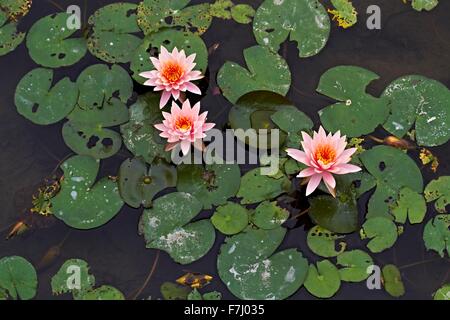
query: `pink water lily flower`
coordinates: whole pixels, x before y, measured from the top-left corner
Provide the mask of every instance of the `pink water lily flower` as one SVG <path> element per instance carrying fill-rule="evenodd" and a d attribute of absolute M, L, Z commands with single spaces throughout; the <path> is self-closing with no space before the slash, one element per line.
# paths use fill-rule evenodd
<path fill-rule="evenodd" d="M 302 136 L 303 140 L 301 144 L 304 151 L 293 149 L 286 149 L 289 156 L 309 167 L 299 172 L 298 177 L 305 177 L 309 178 L 306 193 L 307 196 L 313 192 L 319 185 L 322 179 L 330 193 L 335 197 L 335 191 L 336 181 L 332 174 L 344 174 L 361 171 L 360 167 L 348 163 L 355 152 L 356 148 L 345 149 L 347 144 L 345 135 L 341 137 L 340 130 L 333 135 L 330 132 L 327 136 L 324 130 L 321 126 L 318 132 L 314 132 L 313 137 L 302 131 Z"/>
<path fill-rule="evenodd" d="M 178 100 L 180 96 L 180 92 L 190 91 L 196 94 L 201 94 L 200 89 L 194 84 L 191 81 L 203 78 L 203 76 L 200 71 L 193 70 L 196 65 L 194 62 L 196 55 L 195 53 L 186 57 L 184 50 L 178 51 L 176 46 L 170 54 L 165 47 L 161 46 L 159 58 L 151 57 L 150 58 L 156 70 L 143 72 L 139 74 L 142 77 L 149 79 L 143 83 L 148 86 L 155 86 L 154 91 L 163 91 L 160 101 L 160 108 L 163 108 L 167 103 L 171 96 L 176 100 Z"/>
<path fill-rule="evenodd" d="M 181 110 L 176 102 L 172 102 L 171 113 L 162 111 L 164 118 L 163 123 L 155 124 L 156 128 L 161 131 L 160 136 L 167 139 L 166 151 L 172 150 L 175 146 L 180 145 L 183 155 L 186 155 L 189 151 L 192 143 L 199 139 L 203 139 L 206 135 L 205 132 L 213 128 L 216 124 L 212 123 L 206 123 L 207 112 L 200 113 L 200 102 L 196 103 L 192 108 L 188 99 L 182 105 Z"/>

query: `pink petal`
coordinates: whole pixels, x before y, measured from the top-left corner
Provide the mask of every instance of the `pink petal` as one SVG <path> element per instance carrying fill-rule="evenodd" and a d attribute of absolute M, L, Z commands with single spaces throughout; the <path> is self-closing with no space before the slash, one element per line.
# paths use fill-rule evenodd
<path fill-rule="evenodd" d="M 305 152 L 296 149 L 290 148 L 288 149 L 286 149 L 287 154 L 291 157 L 297 161 L 309 166 L 310 166 L 310 161 L 308 157 Z"/>
<path fill-rule="evenodd" d="M 306 196 L 310 195 L 319 185 L 322 178 L 322 175 L 320 174 L 316 174 L 312 176 L 311 177 L 308 183 L 306 191 Z"/>
<path fill-rule="evenodd" d="M 355 148 L 351 148 L 344 150 L 338 158 L 336 162 L 339 163 L 346 163 L 350 161 L 351 160 L 351 156 L 355 153 L 357 149 Z"/>
<path fill-rule="evenodd" d="M 186 89 L 187 90 L 195 94 L 201 95 L 199 94 L 201 94 L 201 90 L 194 84 L 190 82 L 187 82 L 185 83 Z"/>
<path fill-rule="evenodd" d="M 174 99 L 174 100 L 178 100 L 180 95 L 180 91 L 178 90 L 172 90 L 171 93 Z"/>
<path fill-rule="evenodd" d="M 211 129 L 215 126 L 215 123 L 206 123 L 202 126 L 202 130 L 205 131 L 207 131 Z"/>
<path fill-rule="evenodd" d="M 156 58 L 154 57 L 150 57 L 150 59 L 154 67 L 158 70 L 162 69 L 161 68 L 160 61 Z"/>
<path fill-rule="evenodd" d="M 191 142 L 187 140 L 183 140 L 185 141 L 181 141 L 181 148 L 183 155 L 186 155 L 188 153 L 191 146 Z"/>
<path fill-rule="evenodd" d="M 325 183 L 333 189 L 334 189 L 336 185 L 336 181 L 332 174 L 328 172 L 324 171 L 322 174 L 323 179 Z"/>
<path fill-rule="evenodd" d="M 351 164 L 340 164 L 335 166 L 335 168 L 338 170 L 334 173 L 339 174 L 344 174 L 356 172 L 361 171 L 361 168 L 355 165 Z"/>
<path fill-rule="evenodd" d="M 161 96 L 160 105 L 160 109 L 162 109 L 167 103 L 171 96 L 171 92 L 169 91 L 163 91 L 162 95 Z"/>
<path fill-rule="evenodd" d="M 164 124 L 160 123 L 161 124 L 155 124 L 154 127 L 159 130 L 161 131 L 165 131 L 166 130 L 166 126 L 165 128 Z"/>
<path fill-rule="evenodd" d="M 299 172 L 300 173 L 296 176 L 301 178 L 304 177 L 308 177 L 316 174 L 316 171 L 312 168 L 307 168 L 303 170 Z"/>

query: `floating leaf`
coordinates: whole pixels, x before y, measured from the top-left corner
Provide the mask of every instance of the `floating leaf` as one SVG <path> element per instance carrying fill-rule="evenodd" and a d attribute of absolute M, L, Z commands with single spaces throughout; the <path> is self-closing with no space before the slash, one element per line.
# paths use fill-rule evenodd
<path fill-rule="evenodd" d="M 370 275 L 367 271 L 369 266 L 373 265 L 373 261 L 371 257 L 365 252 L 361 250 L 357 249 L 353 250 L 344 252 L 337 256 L 337 265 L 344 267 L 339 269 L 340 276 L 341 280 L 348 282 L 359 282 L 364 280 Z"/>
<path fill-rule="evenodd" d="M 291 82 L 291 75 L 289 67 L 284 59 L 276 53 L 273 53 L 266 48 L 261 46 L 254 46 L 244 50 L 243 54 L 247 65 L 248 70 L 238 64 L 231 62 L 226 62 L 219 71 L 217 77 L 217 82 L 224 95 L 230 102 L 234 103 L 243 95 L 250 92 L 260 90 L 265 90 L 277 93 L 284 96 L 288 92 Z"/>
<path fill-rule="evenodd" d="M 426 249 L 436 251 L 443 258 L 446 250 L 448 255 L 450 255 L 450 214 L 440 214 L 429 220 L 424 229 L 423 237 Z"/>
<path fill-rule="evenodd" d="M 249 228 L 238 234 L 226 239 L 220 250 L 217 262 L 217 266 L 220 278 L 227 286 L 230 291 L 238 298 L 247 300 L 264 299 L 285 299 L 298 290 L 305 280 L 308 268 L 308 261 L 295 249 L 289 249 L 273 254 L 285 236 L 285 229 L 279 227 L 271 230 L 253 229 Z"/>
<path fill-rule="evenodd" d="M 262 229 L 271 229 L 275 228 L 279 226 L 285 222 L 289 216 L 289 212 L 285 209 L 278 206 L 276 201 L 271 202 L 269 201 L 264 201 L 257 206 L 251 218 L 253 223 L 258 227 Z"/>
<path fill-rule="evenodd" d="M 132 77 L 138 82 L 142 84 L 149 79 L 138 76 L 142 72 L 149 71 L 155 69 L 150 59 L 150 56 L 158 56 L 161 46 L 163 46 L 171 52 L 176 47 L 179 51 L 184 50 L 187 56 L 192 54 L 196 54 L 195 61 L 196 65 L 195 69 L 205 73 L 207 68 L 208 52 L 205 43 L 199 36 L 187 31 L 185 32 L 172 29 L 164 29 L 154 33 L 153 33 L 145 37 L 142 44 L 133 52 L 131 60 L 130 68 L 132 71 Z"/>
<path fill-rule="evenodd" d="M 252 20 L 255 14 L 255 11 L 252 6 L 245 4 L 239 4 L 232 7 L 231 8 L 231 15 L 234 21 L 235 21 L 242 24 L 249 24 Z"/>
<path fill-rule="evenodd" d="M 170 161 L 170 152 L 164 151 L 165 146 L 163 141 L 159 136 L 158 131 L 154 128 L 154 124 L 157 123 L 162 122 L 162 115 L 159 109 L 159 95 L 151 93 L 145 95 L 139 96 L 135 104 L 132 105 L 129 110 L 129 122 L 120 127 L 121 132 L 124 143 L 129 150 L 137 157 L 142 157 L 147 163 L 151 164 L 156 157 L 158 157 Z"/>
<path fill-rule="evenodd" d="M 236 203 L 229 202 L 224 205 L 218 207 L 215 212 L 211 219 L 212 224 L 222 233 L 228 235 L 232 235 L 238 233 L 247 227 L 249 218 L 248 210 L 244 207 Z"/>
<path fill-rule="evenodd" d="M 169 282 L 165 282 L 161 285 L 160 290 L 164 300 L 187 300 L 191 292 L 190 288 L 186 286 L 182 286 L 174 283 Z"/>
<path fill-rule="evenodd" d="M 136 20 L 136 4 L 122 2 L 107 5 L 97 10 L 94 14 L 89 17 L 88 23 L 92 27 L 93 31 L 87 41 L 87 46 L 90 52 L 98 58 L 109 63 L 125 63 L 130 61 L 133 51 L 141 44 L 142 40 L 138 37 L 132 34 L 141 31 Z"/>
<path fill-rule="evenodd" d="M 182 192 L 175 192 L 163 196 L 155 200 L 151 209 L 145 209 L 139 224 L 139 232 L 144 235 L 146 242 L 146 247 L 164 250 L 178 263 L 187 264 L 199 259 L 209 251 L 214 243 L 215 237 L 215 230 L 209 220 L 200 220 L 195 222 L 189 223 L 201 210 L 202 204 L 194 197 L 190 194 Z"/>
<path fill-rule="evenodd" d="M 395 265 L 390 264 L 384 266 L 382 270 L 383 282 L 385 290 L 393 297 L 399 297 L 405 294 L 405 289 L 402 281 L 400 272 Z"/>
<path fill-rule="evenodd" d="M 79 61 L 85 54 L 87 50 L 86 42 L 84 38 L 68 38 L 78 30 L 74 29 L 69 29 L 66 22 L 70 19 L 70 14 L 63 12 L 44 17 L 37 21 L 30 29 L 28 34 L 26 43 L 30 55 L 35 62 L 43 66 L 54 68 L 71 65 Z"/>
<path fill-rule="evenodd" d="M 450 176 L 442 176 L 437 179 L 431 181 L 426 187 L 424 191 L 425 198 L 427 202 L 435 201 L 435 207 L 437 211 L 441 213 L 445 213 L 447 205 L 450 203 Z"/>
<path fill-rule="evenodd" d="M 309 57 L 315 55 L 324 48 L 329 36 L 330 30 L 330 20 L 325 9 L 319 1 L 315 0 L 265 0 L 256 11 L 253 24 L 253 31 L 258 43 L 269 47 L 275 52 L 279 50 L 281 43 L 285 41 L 289 35 L 289 40 L 296 41 L 300 57 Z"/>
<path fill-rule="evenodd" d="M 79 295 L 75 296 L 76 301 L 77 300 L 125 300 L 124 294 L 114 287 L 106 285 L 103 285 L 99 287 L 91 290 L 86 291 L 82 291 Z"/>
<path fill-rule="evenodd" d="M 0 289 L 4 291 L 4 295 L 8 296 L 15 300 L 19 298 L 22 300 L 28 300 L 33 298 L 36 293 L 38 283 L 36 271 L 32 264 L 22 257 L 18 256 L 10 256 L 0 259 Z"/>
<path fill-rule="evenodd" d="M 31 7 L 32 1 L 33 0 L 2 0 L 0 3 L 0 11 L 4 12 L 8 17 L 10 19 L 13 21 L 17 21 L 28 13 Z"/>
<path fill-rule="evenodd" d="M 61 169 L 64 171 L 64 178 L 61 184 L 61 190 L 52 200 L 55 217 L 62 220 L 68 225 L 74 228 L 81 229 L 91 229 L 105 224 L 117 214 L 123 205 L 123 202 L 119 194 L 116 182 L 106 177 L 102 178 L 94 185 L 95 180 L 99 170 L 99 161 L 89 156 L 85 156 L 78 155 L 70 158 L 61 165 Z"/>
<path fill-rule="evenodd" d="M 320 256 L 326 258 L 338 256 L 340 254 L 345 250 L 346 246 L 345 242 L 339 242 L 340 248 L 339 252 L 336 249 L 336 240 L 344 238 L 345 237 L 334 233 L 319 226 L 315 226 L 309 230 L 307 237 L 307 244 L 311 251 Z"/>
<path fill-rule="evenodd" d="M 399 194 L 398 199 L 391 210 L 395 218 L 395 221 L 399 223 L 405 223 L 407 218 L 411 224 L 416 224 L 422 222 L 425 216 L 427 208 L 425 200 L 422 195 L 406 187 L 401 189 Z"/>
<path fill-rule="evenodd" d="M 175 168 L 162 161 L 154 162 L 148 170 L 144 161 L 139 158 L 126 159 L 121 165 L 119 171 L 119 189 L 122 199 L 129 205 L 135 208 L 139 208 L 142 204 L 146 208 L 151 206 L 152 200 L 156 194 L 166 188 L 176 186 L 177 174 Z"/>
<path fill-rule="evenodd" d="M 269 176 L 261 174 L 261 168 L 256 168 L 251 170 L 241 177 L 241 184 L 238 192 L 237 197 L 243 198 L 241 202 L 243 204 L 248 204 L 257 203 L 266 200 L 270 200 L 275 198 L 289 189 L 291 183 L 287 177 L 283 174 L 278 178 L 273 178 Z"/>
<path fill-rule="evenodd" d="M 197 289 L 193 289 L 189 294 L 187 297 L 187 300 L 220 300 L 222 299 L 222 295 L 220 292 L 214 291 L 206 293 L 202 295 Z"/>
<path fill-rule="evenodd" d="M 339 290 L 341 281 L 338 269 L 330 261 L 326 260 L 322 260 L 317 263 L 317 268 L 312 263 L 309 267 L 307 277 L 304 284 L 309 293 L 317 297 L 322 298 L 330 298 Z"/>
<path fill-rule="evenodd" d="M 8 17 L 7 13 L 2 11 L 0 7 L 0 56 L 5 55 L 12 51 L 16 49 L 16 47 L 20 45 L 25 37 L 25 33 L 19 32 L 17 30 L 17 24 L 14 22 L 8 22 Z"/>
<path fill-rule="evenodd" d="M 403 187 L 407 187 L 416 192 L 421 193 L 423 189 L 423 182 L 421 172 L 413 160 L 406 154 L 400 150 L 389 146 L 376 146 L 369 150 L 362 153 L 360 158 L 367 171 L 376 179 L 377 187 L 368 204 L 368 212 L 366 217 L 380 216 L 392 218 L 389 212 L 389 207 L 397 200 L 397 196 L 399 192 Z"/>
<path fill-rule="evenodd" d="M 400 138 L 404 136 L 415 122 L 415 128 L 416 140 L 419 145 L 428 146 L 436 146 L 446 143 L 450 138 L 450 108 L 447 107 L 450 103 L 450 90 L 440 82 L 422 76 L 414 75 L 399 78 L 393 81 L 384 91 L 382 97 L 386 98 L 392 111 L 383 126 L 386 130 Z"/>
<path fill-rule="evenodd" d="M 450 300 L 450 284 L 446 284 L 436 291 L 433 297 L 434 300 Z"/>
<path fill-rule="evenodd" d="M 332 5 L 336 8 L 332 10 L 328 9 L 328 12 L 333 15 L 332 20 L 337 20 L 339 27 L 346 29 L 356 24 L 357 20 L 357 14 L 356 10 L 352 4 L 349 0 L 331 0 Z"/>
<path fill-rule="evenodd" d="M 19 113 L 34 123 L 44 125 L 55 123 L 61 120 L 70 113 L 75 106 L 78 98 L 78 89 L 76 84 L 70 81 L 68 76 L 61 80 L 52 87 L 53 79 L 53 70 L 41 68 L 36 68 L 29 72 L 22 78 L 17 86 L 15 94 L 15 104 Z"/>
<path fill-rule="evenodd" d="M 344 134 L 351 137 L 355 137 L 370 133 L 380 124 L 384 123 L 388 115 L 388 106 L 386 98 L 376 98 L 366 92 L 366 87 L 374 80 L 379 79 L 378 75 L 366 69 L 354 66 L 337 66 L 328 70 L 321 76 L 317 91 L 322 94 L 339 101 L 319 111 L 320 118 L 324 127 L 331 132 L 335 132 L 339 130 Z"/>
<path fill-rule="evenodd" d="M 203 208 L 208 209 L 212 208 L 213 205 L 222 205 L 230 198 L 236 195 L 239 189 L 240 177 L 240 170 L 238 165 L 214 164 L 204 166 L 200 165 L 194 165 L 182 164 L 177 167 L 178 180 L 177 183 L 177 190 L 190 193 L 203 204 Z"/>
<path fill-rule="evenodd" d="M 66 260 L 57 273 L 52 277 L 51 281 L 51 285 L 53 294 L 59 295 L 59 294 L 71 292 L 75 294 L 80 291 L 85 291 L 91 289 L 95 284 L 95 277 L 89 273 L 89 266 L 87 262 L 81 259 L 70 259 Z M 69 278 L 74 276 L 75 272 L 80 275 L 79 282 L 79 288 L 71 288 L 67 285 L 72 284 Z"/>
<path fill-rule="evenodd" d="M 383 217 L 373 217 L 366 220 L 362 227 L 361 234 L 361 238 L 363 239 L 367 238 L 371 239 L 367 245 L 371 252 L 378 253 L 383 251 L 393 246 L 397 239 L 398 235 L 397 227 L 390 219 Z"/>
<path fill-rule="evenodd" d="M 439 3 L 438 0 L 412 0 L 412 7 L 417 11 L 421 11 L 423 10 L 430 11 L 435 8 L 438 4 Z"/>

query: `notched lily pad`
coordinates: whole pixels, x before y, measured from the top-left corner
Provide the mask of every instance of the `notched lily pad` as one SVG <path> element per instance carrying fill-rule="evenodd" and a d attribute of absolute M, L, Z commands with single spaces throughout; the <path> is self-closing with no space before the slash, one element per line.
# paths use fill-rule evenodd
<path fill-rule="evenodd" d="M 309 230 L 307 237 L 307 244 L 311 251 L 320 256 L 326 258 L 338 256 L 340 254 L 345 250 L 346 246 L 346 242 L 339 242 L 340 249 L 336 251 L 336 241 L 345 237 L 341 235 L 339 235 L 319 226 L 315 226 Z"/>
<path fill-rule="evenodd" d="M 61 120 L 73 110 L 78 98 L 78 86 L 67 77 L 61 80 L 52 87 L 53 79 L 53 70 L 41 68 L 36 68 L 29 72 L 22 78 L 17 86 L 15 94 L 15 104 L 19 113 L 34 123 L 44 125 L 55 123 Z"/>
<path fill-rule="evenodd" d="M 427 202 L 435 201 L 435 207 L 438 212 L 442 213 L 446 213 L 446 208 L 450 202 L 450 176 L 442 176 L 437 179 L 431 181 L 426 187 L 424 191 L 425 198 Z"/>
<path fill-rule="evenodd" d="M 309 293 L 317 297 L 322 298 L 330 298 L 339 290 L 341 282 L 339 272 L 334 264 L 327 260 L 322 260 L 317 263 L 317 268 L 315 265 L 311 264 L 308 271 L 307 277 L 304 284 Z"/>
<path fill-rule="evenodd" d="M 186 286 L 182 286 L 175 283 L 168 282 L 164 282 L 160 287 L 160 291 L 164 300 L 187 300 L 191 292 L 190 288 Z"/>
<path fill-rule="evenodd" d="M 395 297 L 399 297 L 405 294 L 405 289 L 402 281 L 401 274 L 397 267 L 394 265 L 390 264 L 383 267 L 382 272 L 383 280 L 383 284 L 385 289 L 391 296 Z"/>
<path fill-rule="evenodd" d="M 235 21 L 242 24 L 249 24 L 252 20 L 255 14 L 255 11 L 252 6 L 245 4 L 239 4 L 231 7 L 231 16 L 233 19 Z"/>
<path fill-rule="evenodd" d="M 9 297 L 15 300 L 19 299 L 24 300 L 32 299 L 36 294 L 37 287 L 38 283 L 36 271 L 32 264 L 22 257 L 18 256 L 8 256 L 0 259 L 0 292 L 3 291 L 3 294 L 6 298 Z"/>
<path fill-rule="evenodd" d="M 395 221 L 399 223 L 405 223 L 407 218 L 411 224 L 416 224 L 422 222 L 425 216 L 427 208 L 426 207 L 426 203 L 424 197 L 420 194 L 406 187 L 401 189 L 398 198 L 397 202 L 392 207 L 391 211 L 395 218 Z"/>
<path fill-rule="evenodd" d="M 361 239 L 367 238 L 371 239 L 367 244 L 367 246 L 372 253 L 378 253 L 383 251 L 393 246 L 397 239 L 398 235 L 398 231 L 396 226 L 394 222 L 388 218 L 382 217 L 373 217 L 366 220 L 362 227 L 361 232 Z"/>
<path fill-rule="evenodd" d="M 64 263 L 55 275 L 51 278 L 51 286 L 53 294 L 57 295 L 70 292 L 76 295 L 80 292 L 91 289 L 95 284 L 95 278 L 89 271 L 89 266 L 87 262 L 81 259 L 68 259 Z M 74 277 L 75 273 L 80 275 L 79 282 L 77 280 L 77 284 L 79 284 L 79 288 L 71 288 L 67 285 L 72 283 L 70 277 Z"/>
<path fill-rule="evenodd" d="M 215 230 L 209 220 L 205 219 L 189 223 L 201 211 L 202 205 L 197 199 L 190 194 L 182 192 L 174 192 L 161 197 L 155 200 L 152 208 L 144 210 L 139 223 L 139 233 L 143 235 L 146 241 L 146 247 L 164 250 L 170 255 L 175 262 L 182 264 L 187 264 L 196 261 L 205 255 L 211 248 L 214 243 L 215 237 Z"/>
<path fill-rule="evenodd" d="M 369 274 L 367 271 L 369 266 L 373 265 L 373 259 L 365 252 L 358 249 L 353 250 L 344 252 L 337 256 L 337 266 L 343 266 L 339 270 L 341 280 L 348 282 L 359 282 L 364 280 L 368 278 Z"/>
<path fill-rule="evenodd" d="M 240 232 L 247 227 L 249 220 L 249 214 L 248 210 L 244 207 L 236 203 L 229 202 L 226 204 L 218 207 L 215 212 L 211 218 L 212 224 L 222 233 L 228 235 L 232 235 Z"/>
<path fill-rule="evenodd" d="M 270 51 L 266 48 L 261 46 L 254 46 L 244 50 L 244 57 L 247 65 L 247 69 L 233 62 L 226 62 L 219 71 L 217 77 L 217 82 L 223 94 L 230 102 L 235 103 L 239 98 L 245 94 L 253 91 L 264 90 L 274 92 L 284 96 L 288 92 L 291 82 L 291 75 L 289 67 L 284 59 L 277 54 Z"/>
<path fill-rule="evenodd" d="M 9 18 L 7 13 L 0 8 L 0 56 L 5 55 L 14 50 L 20 45 L 25 37 L 25 33 L 17 31 L 17 23 L 13 21 L 8 21 Z"/>
<path fill-rule="evenodd" d="M 443 258 L 446 250 L 448 255 L 450 255 L 450 214 L 440 214 L 429 220 L 424 229 L 423 237 L 426 249 L 436 251 Z"/>
<path fill-rule="evenodd" d="M 251 217 L 252 222 L 258 227 L 262 229 L 267 229 L 267 230 L 275 228 L 281 225 L 288 219 L 289 215 L 289 211 L 285 209 L 278 206 L 276 201 L 271 202 L 269 201 L 264 201 L 258 205 L 254 211 L 253 215 Z"/>
<path fill-rule="evenodd" d="M 269 47 L 275 52 L 279 50 L 281 43 L 285 41 L 289 35 L 289 40 L 296 41 L 300 57 L 309 57 L 315 55 L 324 48 L 329 36 L 330 30 L 330 19 L 325 9 L 319 1 L 315 0 L 265 0 L 258 8 L 255 15 L 253 25 L 253 31 L 258 43 Z"/>
<path fill-rule="evenodd" d="M 94 184 L 99 170 L 99 161 L 89 156 L 85 156 L 78 155 L 70 158 L 60 166 L 64 173 L 64 177 L 61 183 L 61 191 L 52 199 L 52 203 L 55 217 L 62 220 L 68 225 L 74 228 L 81 229 L 91 229 L 103 225 L 113 218 L 123 206 L 123 202 L 119 194 L 117 183 L 106 176 Z"/>

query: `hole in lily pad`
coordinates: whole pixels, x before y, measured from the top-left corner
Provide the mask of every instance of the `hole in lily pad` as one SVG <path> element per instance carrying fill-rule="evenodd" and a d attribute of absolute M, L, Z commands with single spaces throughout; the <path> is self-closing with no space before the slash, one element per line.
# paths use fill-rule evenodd
<path fill-rule="evenodd" d="M 380 161 L 379 166 L 380 171 L 384 171 L 386 167 L 386 166 L 385 162 L 381 162 Z"/>
<path fill-rule="evenodd" d="M 95 136 L 91 136 L 88 141 L 86 145 L 89 149 L 90 149 L 94 148 L 97 144 L 99 140 L 99 137 Z"/>
<path fill-rule="evenodd" d="M 113 144 L 113 140 L 110 138 L 103 138 L 101 142 L 103 146 L 107 148 L 112 146 Z"/>

